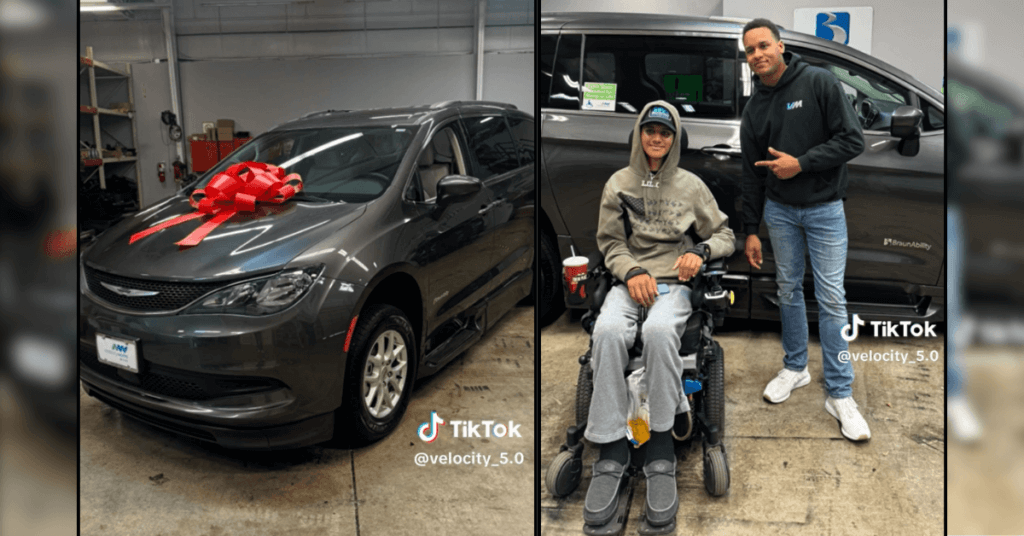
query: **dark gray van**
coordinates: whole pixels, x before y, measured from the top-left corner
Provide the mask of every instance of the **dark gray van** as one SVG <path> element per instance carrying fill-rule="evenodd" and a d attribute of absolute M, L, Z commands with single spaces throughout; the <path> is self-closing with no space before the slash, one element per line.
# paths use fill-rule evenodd
<path fill-rule="evenodd" d="M 753 270 L 744 257 L 741 205 L 740 117 L 754 85 L 740 42 L 744 20 L 717 18 L 628 14 L 542 13 L 540 44 L 541 169 L 540 182 L 541 322 L 552 322 L 564 308 L 559 282 L 560 259 L 570 255 L 570 245 L 581 255 L 595 250 L 599 201 L 605 181 L 630 160 L 627 139 L 639 109 L 658 98 L 676 104 L 689 140 L 678 164 L 703 179 L 728 217 L 737 240 L 736 253 L 728 259 L 724 285 L 735 293 L 736 301 L 729 314 L 735 318 L 778 319 L 774 258 L 766 226 L 760 228 L 764 259 L 761 270 Z M 860 117 L 867 149 L 849 164 L 849 189 L 845 206 L 850 234 L 845 286 L 849 312 L 868 318 L 901 319 L 942 318 L 944 307 L 944 95 L 894 67 L 854 49 L 805 34 L 781 30 L 786 49 L 835 74 Z M 808 269 L 805 281 L 806 297 L 812 298 L 812 275 Z M 808 318 L 817 319 L 817 305 L 808 301 Z M 894 125 L 894 117 L 913 123 L 910 128 Z"/>

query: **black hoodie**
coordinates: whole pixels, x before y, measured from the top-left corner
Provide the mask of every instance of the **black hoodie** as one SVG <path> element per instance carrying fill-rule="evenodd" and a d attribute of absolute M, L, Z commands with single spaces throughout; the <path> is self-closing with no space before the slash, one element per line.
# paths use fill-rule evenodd
<path fill-rule="evenodd" d="M 846 163 L 864 151 L 864 142 L 858 118 L 838 79 L 827 70 L 807 64 L 795 53 L 785 52 L 783 58 L 787 67 L 778 83 L 774 87 L 765 86 L 755 74 L 754 83 L 756 91 L 744 108 L 741 127 L 741 144 L 744 167 L 743 196 L 743 225 L 745 233 L 756 235 L 761 221 L 766 196 L 773 201 L 794 206 L 807 206 L 844 199 L 848 181 Z M 796 157 L 802 170 L 794 177 L 784 180 L 776 178 L 767 167 L 755 167 L 754 162 L 776 159 L 767 152 L 769 147 Z"/>

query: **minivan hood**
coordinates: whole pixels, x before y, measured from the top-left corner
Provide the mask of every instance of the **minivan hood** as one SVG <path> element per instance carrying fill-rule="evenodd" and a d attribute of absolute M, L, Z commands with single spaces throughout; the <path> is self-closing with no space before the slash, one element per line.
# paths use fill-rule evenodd
<path fill-rule="evenodd" d="M 186 197 L 179 195 L 123 221 L 104 232 L 84 255 L 83 261 L 86 265 L 106 272 L 133 278 L 151 278 L 180 281 L 202 281 L 238 278 L 247 274 L 263 273 L 282 268 L 305 251 L 338 232 L 365 212 L 365 204 L 319 203 L 289 201 L 281 205 L 259 205 L 255 212 L 236 215 L 216 228 L 195 247 L 182 248 L 174 244 L 184 238 L 209 218 L 201 218 L 184 222 L 129 244 L 132 235 L 165 220 L 194 212 Z"/>

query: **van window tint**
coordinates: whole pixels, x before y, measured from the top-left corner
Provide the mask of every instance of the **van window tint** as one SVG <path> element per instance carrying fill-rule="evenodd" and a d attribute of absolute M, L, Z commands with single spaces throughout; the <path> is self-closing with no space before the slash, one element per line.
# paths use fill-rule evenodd
<path fill-rule="evenodd" d="M 499 116 L 473 117 L 464 121 L 468 135 L 469 152 L 476 163 L 475 177 L 485 180 L 492 176 L 515 170 L 519 165 L 516 146 L 511 133 L 503 117 Z"/>
<path fill-rule="evenodd" d="M 518 146 L 518 153 L 521 167 L 535 162 L 534 122 L 524 117 L 513 116 L 509 116 L 508 120 L 516 139 Z"/>
<path fill-rule="evenodd" d="M 875 72 L 821 52 L 791 46 L 792 51 L 800 55 L 808 64 L 820 67 L 832 73 L 839 81 L 851 105 L 857 114 L 863 130 L 889 130 L 891 126 L 891 116 L 898 107 L 909 104 L 909 92 L 901 86 Z"/>
<path fill-rule="evenodd" d="M 547 107 L 549 97 L 551 88 L 552 76 L 554 65 L 555 51 L 558 35 L 542 35 L 540 39 L 540 81 L 539 79 L 540 103 L 540 107 Z"/>
<path fill-rule="evenodd" d="M 612 111 L 623 113 L 638 113 L 648 102 L 660 99 L 675 104 L 682 117 L 708 117 L 731 118 L 737 115 L 736 102 L 738 51 L 735 40 L 650 36 L 626 36 L 588 35 L 585 42 L 583 80 L 586 96 L 580 107 L 585 110 Z"/>
<path fill-rule="evenodd" d="M 556 58 L 552 75 L 550 95 L 548 99 L 547 106 L 551 108 L 578 110 L 580 106 L 580 88 L 579 83 L 580 59 L 582 36 L 578 35 L 562 35 L 558 41 Z M 540 105 L 544 106 L 543 100 Z"/>

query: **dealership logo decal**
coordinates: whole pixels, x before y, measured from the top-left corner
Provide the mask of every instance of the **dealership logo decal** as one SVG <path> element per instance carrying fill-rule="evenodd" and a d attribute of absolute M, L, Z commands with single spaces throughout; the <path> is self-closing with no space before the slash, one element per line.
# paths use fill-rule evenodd
<path fill-rule="evenodd" d="M 803 107 L 802 106 L 802 100 L 798 101 L 795 101 L 787 104 L 787 110 L 791 110 L 799 108 Z"/>
<path fill-rule="evenodd" d="M 911 248 L 930 250 L 932 246 L 931 244 L 915 241 L 911 242 L 888 238 L 883 239 L 883 246 L 890 246 Z"/>
<path fill-rule="evenodd" d="M 847 12 L 823 12 L 816 15 L 815 30 L 815 35 L 821 38 L 848 45 L 849 43 L 850 21 L 850 14 Z"/>
<path fill-rule="evenodd" d="M 129 348 L 125 345 L 121 345 L 114 343 L 116 344 L 113 344 L 111 349 L 116 352 L 123 353 L 127 353 L 128 349 Z"/>
<path fill-rule="evenodd" d="M 120 295 L 128 297 L 137 297 L 154 296 L 160 293 L 156 291 L 146 291 L 131 289 L 110 284 L 101 281 L 102 286 Z"/>

